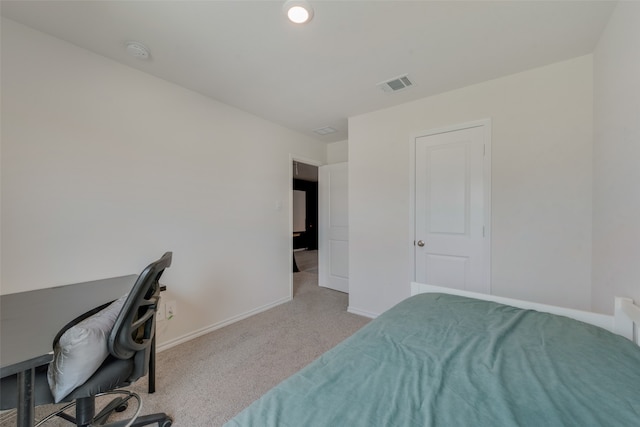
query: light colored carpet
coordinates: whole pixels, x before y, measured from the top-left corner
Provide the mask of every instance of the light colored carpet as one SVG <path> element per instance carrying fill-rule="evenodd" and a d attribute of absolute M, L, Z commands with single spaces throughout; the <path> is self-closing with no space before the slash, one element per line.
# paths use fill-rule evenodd
<path fill-rule="evenodd" d="M 317 250 L 305 250 L 303 251 L 297 251 L 293 253 L 295 258 L 299 271 L 318 275 L 318 257 Z"/>
<path fill-rule="evenodd" d="M 142 413 L 165 412 L 174 417 L 174 427 L 219 427 L 271 388 L 309 363 L 366 324 L 370 320 L 347 312 L 348 295 L 317 286 L 317 251 L 296 252 L 296 260 L 301 271 L 294 274 L 294 297 L 292 301 L 157 354 L 156 393 L 148 396 L 146 379 L 142 379 L 129 388 L 141 395 L 143 402 Z M 15 426 L 15 417 L 4 413 L 1 427 Z M 37 419 L 54 410 L 54 404 L 37 408 Z M 45 424 L 49 426 L 70 426 L 65 422 L 57 420 Z M 137 406 L 132 403 L 125 416 Z"/>

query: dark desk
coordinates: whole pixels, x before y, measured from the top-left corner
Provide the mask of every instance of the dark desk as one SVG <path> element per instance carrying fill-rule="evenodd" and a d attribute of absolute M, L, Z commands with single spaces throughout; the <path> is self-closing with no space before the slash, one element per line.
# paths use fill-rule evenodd
<path fill-rule="evenodd" d="M 17 427 L 34 426 L 34 403 L 32 397 L 34 374 L 34 368 L 52 360 L 52 347 L 55 336 L 66 324 L 90 310 L 118 298 L 131 290 L 138 275 L 128 275 L 119 277 L 0 296 L 0 378 L 18 373 L 19 400 Z"/>

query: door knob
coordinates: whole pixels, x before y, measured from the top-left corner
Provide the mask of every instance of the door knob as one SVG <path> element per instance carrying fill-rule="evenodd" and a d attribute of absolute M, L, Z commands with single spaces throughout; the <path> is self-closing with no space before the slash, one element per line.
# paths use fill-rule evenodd
<path fill-rule="evenodd" d="M 420 240 L 417 243 L 417 245 L 420 247 L 424 247 L 425 244 L 424 241 Z"/>

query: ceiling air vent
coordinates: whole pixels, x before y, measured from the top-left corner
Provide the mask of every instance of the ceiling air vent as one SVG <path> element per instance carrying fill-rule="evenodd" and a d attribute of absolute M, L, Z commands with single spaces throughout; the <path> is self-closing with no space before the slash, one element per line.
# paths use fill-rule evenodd
<path fill-rule="evenodd" d="M 409 78 L 408 75 L 402 75 L 387 81 L 376 84 L 381 89 L 386 92 L 396 92 L 404 90 L 415 85 Z"/>
<path fill-rule="evenodd" d="M 326 135 L 331 134 L 336 132 L 338 131 L 334 128 L 328 126 L 322 128 L 314 129 L 313 132 L 320 135 Z"/>

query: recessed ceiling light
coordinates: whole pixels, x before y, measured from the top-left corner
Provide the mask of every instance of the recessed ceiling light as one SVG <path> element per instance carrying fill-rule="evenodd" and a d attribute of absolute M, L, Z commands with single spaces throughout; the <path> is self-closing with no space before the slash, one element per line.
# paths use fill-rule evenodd
<path fill-rule="evenodd" d="M 313 18 L 314 11 L 310 4 L 305 0 L 289 0 L 284 3 L 283 10 L 290 21 L 294 23 L 299 24 L 305 23 L 309 21 Z"/>

